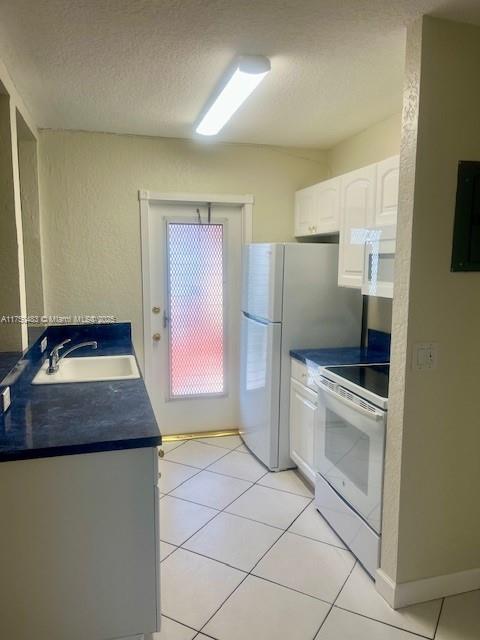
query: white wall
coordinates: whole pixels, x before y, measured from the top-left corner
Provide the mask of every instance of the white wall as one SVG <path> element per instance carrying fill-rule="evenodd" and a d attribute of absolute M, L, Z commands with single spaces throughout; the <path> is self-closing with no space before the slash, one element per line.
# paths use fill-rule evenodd
<path fill-rule="evenodd" d="M 0 317 L 21 314 L 20 284 L 18 253 L 18 247 L 15 208 L 15 201 L 13 167 L 11 135 L 11 118 L 10 99 L 8 95 L 0 95 L 0 241 Z M 1 322 L 0 327 L 0 351 L 22 351 L 22 346 L 21 328 L 19 324 Z"/>
<path fill-rule="evenodd" d="M 395 287 L 399 294 L 394 301 L 393 316 L 394 329 L 388 431 L 382 569 L 391 580 L 399 584 L 466 571 L 476 577 L 476 586 L 480 588 L 480 516 L 479 499 L 480 475 L 480 408 L 478 388 L 480 353 L 478 322 L 480 311 L 480 273 L 451 273 L 450 268 L 458 160 L 480 159 L 480 84 L 477 80 L 480 63 L 480 28 L 431 18 L 410 27 L 408 35 L 401 162 L 400 203 Z M 415 343 L 426 341 L 438 342 L 438 364 L 434 371 L 420 371 L 413 368 L 411 360 Z"/>
<path fill-rule="evenodd" d="M 401 113 L 397 113 L 359 133 L 341 142 L 328 151 L 327 159 L 332 177 L 336 176 L 379 161 L 399 153 L 400 147 L 401 123 Z"/>
<path fill-rule="evenodd" d="M 293 200 L 295 190 L 326 177 L 328 172 L 324 153 L 251 145 L 213 144 L 203 145 L 181 140 L 79 132 L 41 131 L 39 146 L 46 312 L 50 314 L 107 314 L 133 323 L 134 342 L 138 355 L 142 356 L 141 264 L 138 189 L 166 192 L 251 193 L 254 197 L 253 235 L 255 241 L 287 241 L 293 238 Z"/>

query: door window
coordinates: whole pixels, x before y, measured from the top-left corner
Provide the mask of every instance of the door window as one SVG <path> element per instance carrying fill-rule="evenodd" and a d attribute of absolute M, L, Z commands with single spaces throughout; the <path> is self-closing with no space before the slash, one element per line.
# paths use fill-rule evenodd
<path fill-rule="evenodd" d="M 170 398 L 181 398 L 225 394 L 225 317 L 224 308 L 225 256 L 224 223 L 201 224 L 192 222 L 175 222 L 167 221 L 167 285 L 168 297 L 167 304 L 168 314 L 166 319 L 169 325 L 169 364 Z"/>

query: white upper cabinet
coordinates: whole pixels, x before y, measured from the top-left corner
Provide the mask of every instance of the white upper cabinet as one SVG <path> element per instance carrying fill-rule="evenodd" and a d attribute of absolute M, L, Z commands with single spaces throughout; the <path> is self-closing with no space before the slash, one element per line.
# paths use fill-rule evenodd
<path fill-rule="evenodd" d="M 399 155 L 387 159 L 377 164 L 376 198 L 375 213 L 375 226 L 395 225 L 397 217 L 398 199 L 399 167 Z"/>
<path fill-rule="evenodd" d="M 295 194 L 295 210 L 294 214 L 295 220 L 295 236 L 300 237 L 310 235 L 313 233 L 313 228 L 316 222 L 315 201 L 315 185 L 298 191 Z"/>
<path fill-rule="evenodd" d="M 295 197 L 295 236 L 299 237 L 311 235 L 334 233 L 339 231 L 340 208 L 339 187 L 339 178 L 334 178 L 306 188 L 296 192 Z"/>
<path fill-rule="evenodd" d="M 340 228 L 340 178 L 334 178 L 329 180 L 322 182 L 315 186 L 316 192 L 316 202 L 317 220 L 315 224 L 315 233 L 319 234 L 332 233 L 338 232 Z"/>
<path fill-rule="evenodd" d="M 361 289 L 363 277 L 365 228 L 374 226 L 375 221 L 376 178 L 377 167 L 373 164 L 344 175 L 341 178 L 340 200 L 341 216 L 339 247 L 339 262 L 338 285 Z"/>
<path fill-rule="evenodd" d="M 363 280 L 365 228 L 395 226 L 397 220 L 399 173 L 399 155 L 320 183 L 296 192 L 295 197 L 295 236 L 300 237 L 335 233 L 339 231 L 339 262 L 338 285 L 361 289 Z"/>

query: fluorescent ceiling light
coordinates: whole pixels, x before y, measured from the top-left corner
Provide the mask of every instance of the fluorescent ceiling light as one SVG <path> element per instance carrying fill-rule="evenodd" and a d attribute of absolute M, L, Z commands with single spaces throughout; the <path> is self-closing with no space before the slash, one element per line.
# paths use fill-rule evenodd
<path fill-rule="evenodd" d="M 196 133 L 206 136 L 216 135 L 270 71 L 270 62 L 268 58 L 260 56 L 242 56 L 237 60 L 227 81 L 202 118 L 196 129 Z"/>

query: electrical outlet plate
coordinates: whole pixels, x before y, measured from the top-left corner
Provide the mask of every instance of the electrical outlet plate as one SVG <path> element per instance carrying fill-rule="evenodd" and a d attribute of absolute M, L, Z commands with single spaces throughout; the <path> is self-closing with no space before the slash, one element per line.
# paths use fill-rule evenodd
<path fill-rule="evenodd" d="M 6 387 L 6 388 L 2 390 L 1 394 L 2 400 L 2 411 L 5 413 L 10 406 L 11 402 L 10 390 L 10 387 Z"/>
<path fill-rule="evenodd" d="M 417 343 L 414 345 L 413 360 L 413 368 L 419 370 L 431 370 L 436 368 L 438 356 L 438 344 L 434 342 L 426 342 L 424 343 Z"/>
<path fill-rule="evenodd" d="M 44 337 L 41 342 L 40 345 L 41 353 L 43 353 L 47 348 L 47 337 Z"/>

